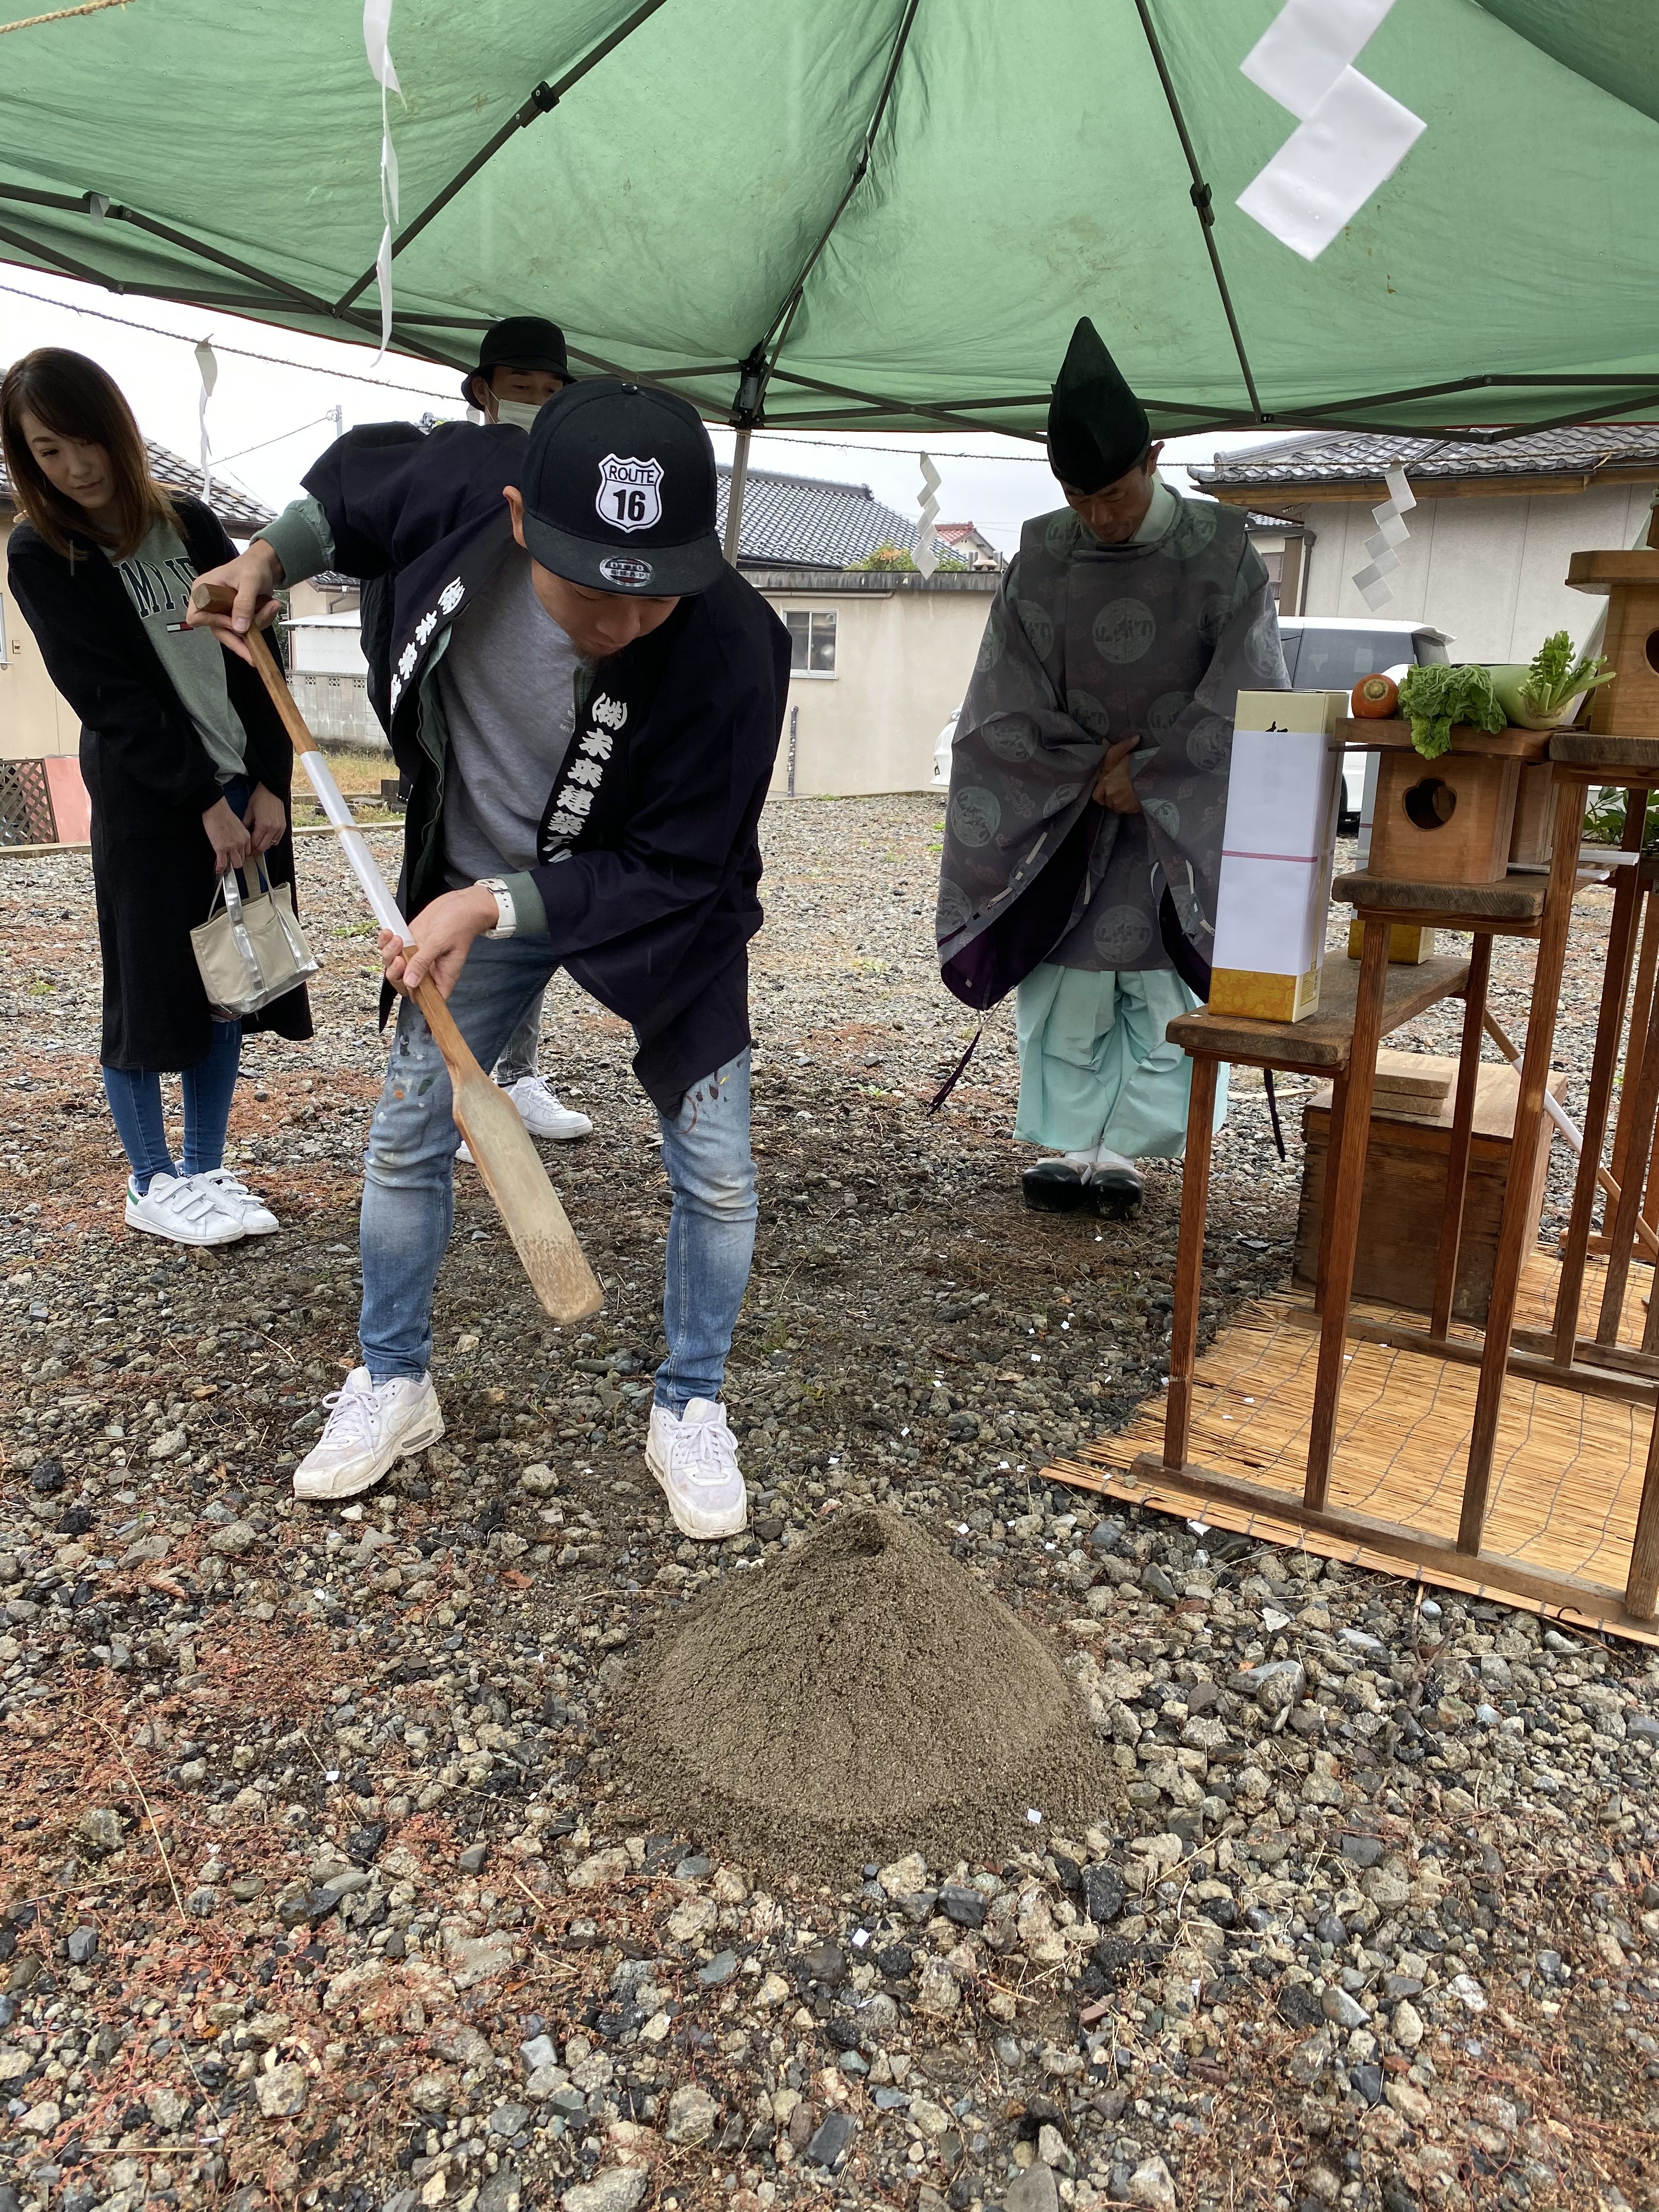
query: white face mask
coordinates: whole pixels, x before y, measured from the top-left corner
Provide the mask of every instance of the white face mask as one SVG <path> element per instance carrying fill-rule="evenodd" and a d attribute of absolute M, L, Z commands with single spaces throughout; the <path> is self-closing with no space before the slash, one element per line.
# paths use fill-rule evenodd
<path fill-rule="evenodd" d="M 496 419 L 501 422 L 508 423 L 529 432 L 540 411 L 539 404 L 499 398 L 496 403 Z"/>

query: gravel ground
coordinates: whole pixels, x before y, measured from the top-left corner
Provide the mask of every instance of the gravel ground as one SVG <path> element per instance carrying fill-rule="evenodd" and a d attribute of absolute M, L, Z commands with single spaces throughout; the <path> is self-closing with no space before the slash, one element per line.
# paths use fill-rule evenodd
<path fill-rule="evenodd" d="M 9 2100 L 0 2209 L 296 2204 L 366 2212 L 775 2205 L 1256 2208 L 1659 2205 L 1659 1886 L 1651 1792 L 1659 1677 L 1646 1652 L 1128 1510 L 1107 1515 L 1037 1473 L 1158 1389 L 1167 1334 L 1178 1173 L 1156 1168 L 1133 1228 L 1024 1215 L 1018 1202 L 1011 1018 L 999 1017 L 945 1115 L 919 1110 L 971 1029 L 935 983 L 929 948 L 937 810 L 904 799 L 779 806 L 766 821 L 770 921 L 755 951 L 761 1240 L 728 1392 L 754 1495 L 751 1533 L 713 1552 L 676 1542 L 640 1457 L 667 1194 L 622 1026 L 560 987 L 550 1069 L 598 1127 L 554 1169 L 609 1296 L 592 1328 L 561 1334 L 534 1309 L 476 1179 L 466 1176 L 437 1308 L 447 1442 L 346 1512 L 295 1507 L 286 1477 L 353 1352 L 358 1153 L 380 1065 L 369 929 L 321 840 L 303 856 L 306 912 L 329 957 L 314 1047 L 249 1044 L 234 1157 L 285 1222 L 264 1244 L 191 1258 L 124 1232 L 119 1158 L 94 1076 L 97 975 L 84 860 L 5 863 L 0 1340 L 0 2096 Z M 866 1498 L 906 1512 L 1061 1648 L 1121 1771 L 1129 1820 L 1065 1835 L 1042 1823 L 1006 1863 L 850 1867 L 827 1889 L 732 1863 L 633 1818 L 613 1770 L 612 1698 L 640 1632 L 701 1588 Z M 1245 1077 L 1217 1158 L 1207 1326 L 1286 1272 L 1299 1163 L 1273 1157 L 1261 1091 Z M 1571 975 L 1560 1053 L 1581 1097 L 1604 896 L 1590 896 Z M 1499 951 L 1496 1004 L 1518 1029 L 1528 953 Z M 1456 1026 L 1443 1010 L 1417 1032 L 1443 1050 Z"/>

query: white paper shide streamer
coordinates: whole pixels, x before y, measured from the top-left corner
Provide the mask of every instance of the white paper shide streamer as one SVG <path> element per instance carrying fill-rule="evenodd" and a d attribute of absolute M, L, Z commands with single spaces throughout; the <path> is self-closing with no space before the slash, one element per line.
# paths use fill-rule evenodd
<path fill-rule="evenodd" d="M 211 502 L 211 450 L 207 422 L 208 404 L 216 384 L 218 365 L 210 342 L 204 338 L 195 349 L 195 357 L 201 380 L 201 390 L 198 402 L 199 460 L 203 480 L 201 495 L 204 502 Z"/>
<path fill-rule="evenodd" d="M 382 134 L 380 156 L 380 184 L 383 230 L 375 264 L 381 315 L 380 347 L 376 366 L 389 347 L 392 320 L 392 240 L 398 213 L 398 182 L 397 160 L 390 133 L 388 94 L 396 93 L 402 100 L 401 88 L 389 50 L 389 29 L 392 0 L 364 0 L 363 33 L 369 67 L 381 90 Z"/>
<path fill-rule="evenodd" d="M 1286 0 L 1285 6 L 1240 65 L 1243 73 L 1297 118 L 1299 127 L 1237 200 L 1238 207 L 1306 260 L 1314 260 L 1393 173 L 1425 127 L 1424 122 L 1352 66 L 1391 8 L 1395 0 Z"/>
<path fill-rule="evenodd" d="M 939 509 L 937 495 L 941 482 L 940 474 L 925 451 L 920 456 L 922 490 L 919 501 L 919 522 L 915 556 L 916 568 L 926 577 L 931 578 L 938 566 L 938 550 L 933 526 Z"/>
<path fill-rule="evenodd" d="M 1397 548 L 1407 541 L 1410 532 L 1403 518 L 1417 503 L 1410 489 L 1403 466 L 1396 465 L 1384 471 L 1389 498 L 1371 509 L 1378 530 L 1364 542 L 1368 562 L 1354 573 L 1351 580 L 1373 613 L 1394 596 L 1387 576 L 1401 564 Z"/>

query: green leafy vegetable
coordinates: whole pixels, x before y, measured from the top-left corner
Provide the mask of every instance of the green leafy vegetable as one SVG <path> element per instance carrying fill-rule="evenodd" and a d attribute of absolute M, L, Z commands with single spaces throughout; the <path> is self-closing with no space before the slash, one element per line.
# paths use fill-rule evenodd
<path fill-rule="evenodd" d="M 1560 630 L 1545 641 L 1533 659 L 1522 696 L 1527 707 L 1539 714 L 1558 714 L 1575 695 L 1613 680 L 1615 672 L 1601 659 L 1577 655 L 1567 630 Z"/>
<path fill-rule="evenodd" d="M 1413 746 L 1424 758 L 1436 759 L 1449 750 L 1453 724 L 1462 724 L 1493 734 L 1506 726 L 1505 714 L 1495 699 L 1490 673 L 1480 665 L 1427 665 L 1410 667 L 1400 685 L 1399 706 L 1411 723 Z"/>

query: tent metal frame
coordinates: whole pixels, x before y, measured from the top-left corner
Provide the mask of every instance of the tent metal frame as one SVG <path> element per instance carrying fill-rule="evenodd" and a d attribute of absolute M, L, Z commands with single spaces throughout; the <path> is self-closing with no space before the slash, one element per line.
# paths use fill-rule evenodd
<path fill-rule="evenodd" d="M 1618 420 L 1659 404 L 1659 387 L 1650 373 L 1545 374 L 1493 372 L 1302 405 L 1293 413 L 1142 398 L 1150 413 L 1163 422 L 1176 416 L 1182 431 L 1327 428 L 1414 437 L 1454 436 L 1462 443 L 1498 444 L 1541 429 Z M 283 281 L 174 227 L 93 191 L 74 196 L 0 181 L 0 200 L 101 221 L 122 222 L 264 288 L 263 291 L 222 291 L 186 283 L 161 283 L 117 277 L 7 225 L 0 225 L 0 245 L 14 249 L 17 265 L 63 273 L 115 295 L 224 309 L 296 328 L 290 313 L 296 307 L 368 336 L 378 336 L 376 319 Z M 852 404 L 761 412 L 755 427 L 836 428 L 898 417 L 908 427 L 921 416 L 960 432 L 981 431 L 1040 441 L 1041 434 L 974 418 L 994 411 L 1047 404 L 1047 393 L 905 400 L 828 382 L 777 365 L 775 347 L 767 368 L 767 382 Z M 1523 424 L 1436 426 L 1371 414 L 1417 401 L 1502 390 L 1547 392 L 1559 389 L 1599 395 L 1599 404 Z M 483 330 L 491 319 L 428 314 L 413 310 L 398 315 L 393 331 L 401 349 L 418 358 L 465 370 L 464 356 L 422 335 L 428 330 Z M 693 377 L 742 373 L 741 362 L 708 362 L 647 372 L 572 347 L 572 356 L 599 370 L 674 390 Z M 683 395 L 708 411 L 705 396 L 686 392 Z"/>
<path fill-rule="evenodd" d="M 1041 444 L 1040 431 L 1006 428 L 984 417 L 1006 410 L 1046 407 L 1047 392 L 967 399 L 902 399 L 812 378 L 781 363 L 811 276 L 871 167 L 921 3 L 903 0 L 880 86 L 840 197 L 757 343 L 744 362 L 685 365 L 647 373 L 574 346 L 570 356 L 586 368 L 676 392 L 710 416 L 708 395 L 684 388 L 692 380 L 732 374 L 739 379 L 727 420 L 737 434 L 726 532 L 728 557 L 735 557 L 753 431 L 758 428 L 868 430 L 933 422 L 957 432 L 994 432 Z M 1291 416 L 1263 408 L 1217 243 L 1212 199 L 1146 1 L 1133 3 L 1189 175 L 1192 200 L 1249 404 L 1212 407 L 1142 397 L 1156 423 L 1188 432 L 1321 428 L 1408 436 L 1434 436 L 1437 427 L 1390 419 L 1388 411 L 1412 403 L 1506 390 L 1573 392 L 1579 403 L 1552 419 L 1521 425 L 1460 425 L 1447 432 L 1463 442 L 1493 446 L 1541 429 L 1623 417 L 1659 404 L 1659 387 L 1650 374 L 1568 375 L 1486 374 L 1306 405 Z M 295 327 L 296 313 L 376 337 L 379 319 L 356 305 L 375 276 L 373 264 L 331 300 L 94 190 L 76 196 L 0 181 L 0 201 L 130 225 L 164 245 L 255 286 L 252 294 L 208 289 L 183 280 L 171 284 L 125 281 L 9 226 L 0 226 L 0 245 L 21 260 L 118 293 L 218 307 Z M 555 81 L 538 80 L 513 113 L 400 230 L 392 245 L 394 258 L 419 236 L 509 142 L 559 101 L 655 15 L 666 0 L 642 0 L 612 31 Z M 393 317 L 393 342 L 410 356 L 465 371 L 468 363 L 442 334 L 485 329 L 490 318 L 406 311 Z M 775 412 L 766 404 L 775 386 L 782 405 Z"/>

